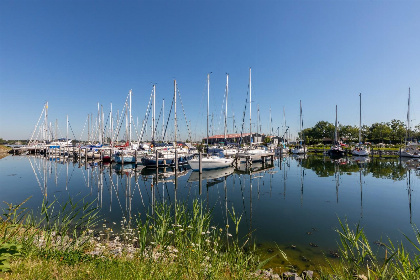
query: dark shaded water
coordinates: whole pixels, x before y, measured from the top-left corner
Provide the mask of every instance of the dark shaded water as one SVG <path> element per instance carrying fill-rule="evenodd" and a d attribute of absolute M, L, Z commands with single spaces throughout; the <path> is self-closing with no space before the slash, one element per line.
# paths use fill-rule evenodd
<path fill-rule="evenodd" d="M 213 210 L 214 223 L 222 228 L 226 224 L 234 225 L 226 211 L 234 209 L 237 214 L 242 215 L 240 230 L 244 234 L 252 231 L 263 251 L 277 245 L 298 261 L 297 266 L 307 267 L 310 260 L 325 258 L 322 254 L 336 249 L 338 236 L 333 230 L 339 227 L 338 218 L 347 220 L 350 225 L 361 223 L 370 241 L 391 239 L 395 241 L 403 240 L 402 232 L 414 239 L 412 224 L 420 225 L 420 177 L 419 162 L 396 159 L 385 159 L 371 158 L 367 160 L 351 158 L 334 161 L 328 157 L 310 156 L 305 158 L 287 157 L 276 160 L 273 168 L 263 169 L 261 164 L 253 164 L 253 172 L 244 171 L 245 165 L 240 172 L 232 168 L 204 173 L 200 184 L 198 173 L 188 170 L 180 171 L 176 180 L 172 169 L 160 170 L 156 184 L 156 170 L 136 169 L 129 165 L 102 165 L 97 162 L 84 163 L 30 156 L 9 156 L 0 160 L 0 185 L 1 201 L 17 204 L 31 196 L 26 206 L 33 209 L 39 209 L 43 198 L 65 202 L 70 197 L 82 198 L 87 195 L 100 209 L 100 215 L 116 228 L 122 219 L 129 219 L 140 213 L 151 212 L 154 204 L 160 201 L 171 203 L 191 203 L 194 198 L 199 198 L 209 208 Z"/>

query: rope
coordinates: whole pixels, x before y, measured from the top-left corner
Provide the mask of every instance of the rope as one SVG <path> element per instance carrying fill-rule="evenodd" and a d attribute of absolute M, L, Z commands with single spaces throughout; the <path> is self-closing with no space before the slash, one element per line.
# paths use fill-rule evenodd
<path fill-rule="evenodd" d="M 191 131 L 189 126 L 188 123 L 186 115 L 183 104 L 179 90 L 178 89 L 178 93 L 181 104 L 182 109 L 184 117 L 184 118 L 186 122 L 187 129 L 190 141 L 191 141 Z"/>
<path fill-rule="evenodd" d="M 149 99 L 148 105 L 146 111 L 145 116 L 143 120 L 142 128 L 140 132 L 140 135 L 138 139 L 138 142 L 140 142 L 142 141 L 145 130 L 145 127 L 147 123 L 149 113 L 151 106 L 152 101 L 153 91 L 152 92 Z"/>
<path fill-rule="evenodd" d="M 162 139 L 164 142 L 166 135 L 166 133 L 168 126 L 171 114 L 174 103 L 174 99 L 173 97 L 170 109 L 168 116 L 168 117 L 164 131 L 163 139 Z"/>

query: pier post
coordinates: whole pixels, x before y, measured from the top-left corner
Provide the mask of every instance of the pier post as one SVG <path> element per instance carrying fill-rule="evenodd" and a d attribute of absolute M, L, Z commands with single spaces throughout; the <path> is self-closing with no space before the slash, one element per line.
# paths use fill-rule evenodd
<path fill-rule="evenodd" d="M 85 148 L 85 162 L 87 162 L 88 157 L 87 152 L 87 148 Z"/>
<path fill-rule="evenodd" d="M 137 148 L 135 151 L 135 163 L 137 166 Z"/>
<path fill-rule="evenodd" d="M 178 166 L 178 162 L 177 149 L 175 149 L 175 176 L 177 174 Z"/>
<path fill-rule="evenodd" d="M 156 148 L 155 162 L 156 160 L 156 169 L 158 172 L 158 165 L 159 167 L 158 158 L 158 151 Z"/>
<path fill-rule="evenodd" d="M 199 174 L 202 174 L 202 152 L 199 152 Z"/>
<path fill-rule="evenodd" d="M 199 195 L 203 194 L 202 193 L 202 174 L 203 173 L 199 172 Z"/>
<path fill-rule="evenodd" d="M 120 155 L 121 157 L 121 163 L 123 167 L 124 164 L 124 155 L 123 150 Z"/>
<path fill-rule="evenodd" d="M 266 158 L 263 156 L 261 156 L 262 164 L 262 169 L 266 168 L 265 167 L 265 162 Z"/>

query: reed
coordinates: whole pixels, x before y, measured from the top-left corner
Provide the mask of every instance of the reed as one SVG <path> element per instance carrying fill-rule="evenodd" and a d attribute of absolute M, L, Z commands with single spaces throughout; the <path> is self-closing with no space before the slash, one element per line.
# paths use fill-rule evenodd
<path fill-rule="evenodd" d="M 104 221 L 101 230 L 92 230 L 99 222 L 96 208 L 84 198 L 76 201 L 70 198 L 65 204 L 44 201 L 38 216 L 24 209 L 24 203 L 17 205 L 8 204 L 3 211 L 3 217 L 0 222 L 0 268 L 0 279 L 163 279 L 264 279 L 262 274 L 254 273 L 259 269 L 269 266 L 270 259 L 261 260 L 257 252 L 250 236 L 241 237 L 239 231 L 242 215 L 238 215 L 233 208 L 229 210 L 229 219 L 226 225 L 212 225 L 212 211 L 207 211 L 199 200 L 194 200 L 190 208 L 184 203 L 171 204 L 159 203 L 150 211 L 131 219 L 123 218 L 119 227 L 121 231 L 114 230 L 114 224 Z M 372 248 L 362 228 L 358 224 L 353 228 L 345 221 L 339 220 L 340 227 L 337 231 L 339 261 L 320 268 L 314 278 L 321 279 L 420 279 L 420 232 L 414 225 L 415 241 L 404 235 L 413 250 L 407 250 L 402 243 L 394 245 L 390 240 L 380 248 L 386 249 L 385 258 L 379 258 Z M 281 256 L 290 263 L 285 253 L 278 248 Z"/>
<path fill-rule="evenodd" d="M 389 239 L 387 243 L 379 243 L 381 247 L 385 250 L 383 259 L 377 257 L 377 253 L 374 252 L 362 228 L 357 224 L 355 229 L 351 229 L 347 222 L 343 222 L 339 218 L 340 228 L 336 230 L 339 236 L 339 244 L 338 242 L 340 261 L 336 264 L 330 264 L 330 268 L 332 272 L 326 272 L 325 267 L 322 271 L 320 279 L 330 279 L 330 275 L 335 275 L 339 279 L 420 279 L 420 234 L 419 230 L 415 225 L 413 228 L 415 234 L 416 240 L 412 240 L 405 235 L 404 236 L 413 247 L 412 254 L 408 252 L 401 242 L 397 247 Z"/>
<path fill-rule="evenodd" d="M 70 200 L 62 206 L 56 200 L 51 203 L 44 202 L 41 208 L 41 214 L 39 218 L 32 216 L 23 220 L 9 219 L 9 223 L 27 229 L 24 235 L 17 233 L 7 239 L 21 246 L 21 256 L 10 256 L 10 271 L 2 276 L 7 279 L 78 279 L 82 278 L 93 279 L 182 279 L 252 279 L 251 272 L 257 268 L 259 260 L 255 253 L 245 250 L 248 239 L 241 243 L 238 230 L 239 218 L 231 210 L 232 223 L 237 230 L 231 234 L 228 225 L 211 226 L 211 212 L 206 211 L 201 202 L 195 199 L 190 210 L 185 203 L 173 205 L 162 203 L 156 205 L 151 213 L 147 213 L 143 219 L 128 220 L 124 218 L 121 222 L 121 231 L 115 231 L 104 222 L 102 230 L 96 231 L 90 229 L 98 220 L 96 209 L 89 203 L 84 203 L 83 199 L 77 202 Z M 11 209 L 19 209 L 18 205 Z M 11 218 L 16 214 L 10 213 Z"/>

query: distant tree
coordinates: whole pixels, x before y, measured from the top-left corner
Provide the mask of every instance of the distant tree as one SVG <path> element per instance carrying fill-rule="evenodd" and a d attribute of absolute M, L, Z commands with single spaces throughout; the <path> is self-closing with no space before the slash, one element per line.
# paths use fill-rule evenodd
<path fill-rule="evenodd" d="M 391 128 L 388 123 L 380 122 L 382 123 L 375 123 L 371 125 L 370 129 L 369 138 L 371 141 L 379 143 L 379 142 L 388 141 L 390 140 L 391 132 Z"/>
<path fill-rule="evenodd" d="M 312 129 L 312 136 L 314 140 L 318 141 L 322 141 L 323 138 L 333 138 L 334 136 L 334 129 L 335 129 L 334 125 L 328 122 L 324 121 L 319 121 Z"/>
<path fill-rule="evenodd" d="M 368 139 L 369 135 L 370 128 L 366 125 L 362 125 L 361 130 L 362 142 L 364 142 Z"/>
<path fill-rule="evenodd" d="M 391 133 L 391 139 L 394 143 L 398 141 L 398 142 L 402 142 L 406 134 L 406 130 L 405 125 L 401 120 L 392 119 L 390 123 Z"/>
<path fill-rule="evenodd" d="M 313 128 L 307 128 L 303 130 L 301 131 L 303 132 L 299 133 L 299 137 L 305 141 L 305 144 L 310 144 L 314 142 L 313 132 Z"/>
<path fill-rule="evenodd" d="M 349 141 L 358 141 L 358 134 L 359 130 L 357 127 L 348 125 L 340 125 L 340 138 L 344 138 L 348 140 Z"/>
<path fill-rule="evenodd" d="M 416 125 L 413 130 L 413 138 L 417 139 L 418 142 L 420 139 L 420 123 Z"/>

